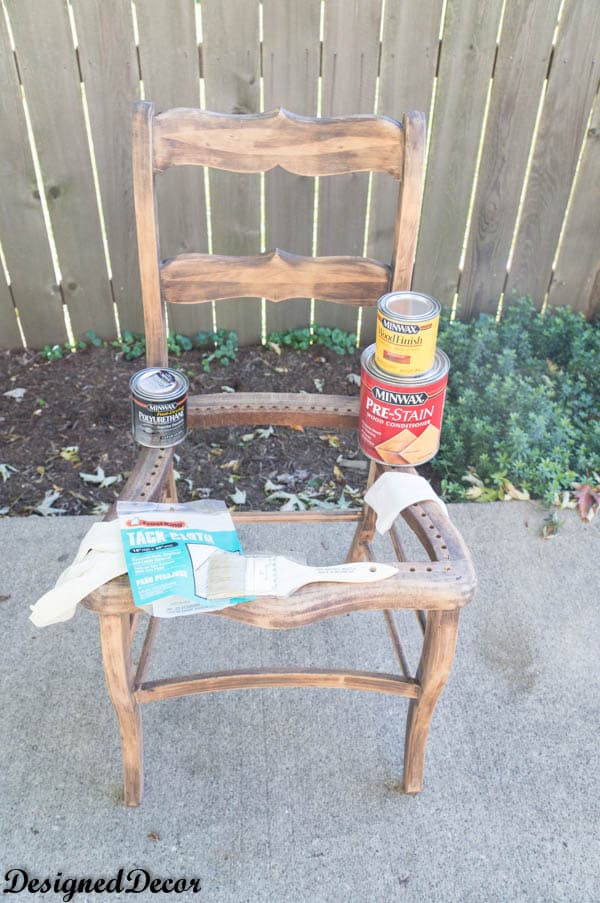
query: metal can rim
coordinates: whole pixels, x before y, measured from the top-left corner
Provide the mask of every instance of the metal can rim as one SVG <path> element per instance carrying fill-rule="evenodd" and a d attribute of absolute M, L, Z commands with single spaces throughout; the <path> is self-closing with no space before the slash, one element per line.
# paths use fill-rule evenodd
<path fill-rule="evenodd" d="M 185 375 L 181 371 L 166 367 L 148 367 L 135 372 L 130 379 L 129 386 L 131 393 L 140 399 L 146 401 L 161 401 L 165 402 L 177 400 L 188 392 L 189 388 L 189 381 Z M 178 385 L 173 389 L 167 393 L 162 394 L 152 393 L 144 389 L 138 385 L 141 379 L 153 373 L 157 373 L 162 371 L 167 372 L 176 378 Z"/>
<path fill-rule="evenodd" d="M 436 348 L 433 367 L 420 373 L 399 375 L 382 370 L 375 362 L 376 343 L 374 343 L 364 349 L 361 358 L 361 364 L 372 376 L 397 386 L 417 386 L 426 385 L 436 381 L 448 374 L 450 367 L 450 361 L 445 352 Z"/>
<path fill-rule="evenodd" d="M 432 319 L 440 315 L 442 308 L 441 303 L 436 299 L 422 292 L 402 291 L 393 291 L 385 294 L 379 299 L 377 307 L 379 311 L 391 319 L 399 321 L 420 322 Z M 389 309 L 390 300 L 399 296 L 408 296 L 423 299 L 429 303 L 429 308 L 421 314 L 401 314 Z"/>

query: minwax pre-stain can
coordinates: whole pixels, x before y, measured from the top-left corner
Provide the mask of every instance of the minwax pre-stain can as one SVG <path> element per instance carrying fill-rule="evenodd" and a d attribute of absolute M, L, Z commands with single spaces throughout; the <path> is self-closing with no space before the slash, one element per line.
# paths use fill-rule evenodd
<path fill-rule="evenodd" d="M 375 361 L 378 367 L 385 372 L 399 376 L 426 372 L 433 366 L 441 305 L 436 299 L 422 293 L 406 291 L 395 291 L 383 295 L 378 302 Z"/>
<path fill-rule="evenodd" d="M 359 425 L 359 443 L 364 453 L 371 459 L 393 466 L 416 466 L 427 462 L 438 453 L 449 367 L 449 360 L 442 350 L 435 351 L 433 366 L 426 372 L 415 375 L 398 376 L 382 371 L 375 362 L 375 346 L 371 345 L 363 351 L 362 361 Z"/>
<path fill-rule="evenodd" d="M 189 382 L 186 376 L 180 371 L 166 368 L 153 367 L 137 371 L 130 380 L 130 387 L 132 407 L 132 431 L 134 439 L 140 444 L 149 447 L 164 448 L 180 444 L 187 436 L 187 412 L 186 408 Z"/>

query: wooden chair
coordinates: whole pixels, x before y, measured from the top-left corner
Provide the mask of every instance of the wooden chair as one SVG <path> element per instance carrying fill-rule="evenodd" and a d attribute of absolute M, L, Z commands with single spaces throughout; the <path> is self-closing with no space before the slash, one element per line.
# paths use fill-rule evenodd
<path fill-rule="evenodd" d="M 256 115 L 227 115 L 192 109 L 173 109 L 156 115 L 150 102 L 135 103 L 133 137 L 134 192 L 145 322 L 148 366 L 168 364 L 163 302 L 186 303 L 249 296 L 265 297 L 274 301 L 296 297 L 311 297 L 355 305 L 374 305 L 385 290 L 410 288 L 422 196 L 425 123 L 422 113 L 406 113 L 401 122 L 369 115 L 324 119 L 297 117 L 282 110 Z M 151 616 L 135 674 L 131 649 L 138 616 L 126 577 L 115 579 L 86 598 L 84 604 L 99 615 L 104 670 L 121 733 L 126 805 L 139 805 L 143 791 L 141 705 L 155 700 L 221 690 L 269 687 L 325 687 L 390 693 L 410 699 L 404 753 L 404 790 L 410 794 L 421 791 L 426 741 L 432 714 L 449 674 L 453 660 L 460 608 L 474 595 L 475 579 L 469 553 L 457 530 L 434 503 L 424 503 L 407 508 L 402 515 L 427 552 L 430 561 L 406 561 L 396 528 L 390 532 L 399 574 L 381 583 L 363 586 L 315 584 L 298 591 L 288 598 L 263 598 L 210 614 L 270 630 L 300 627 L 347 612 L 381 609 L 402 674 L 301 668 L 220 672 L 149 681 L 145 677 L 159 620 Z M 250 258 L 188 253 L 160 262 L 154 192 L 155 175 L 174 165 L 202 165 L 238 172 L 265 172 L 277 166 L 300 175 L 321 176 L 358 171 L 388 171 L 400 184 L 392 264 L 351 257 L 304 258 L 277 250 Z M 358 416 L 358 399 L 317 394 L 225 393 L 191 397 L 188 410 L 191 426 L 254 425 L 356 427 Z M 233 521 L 357 521 L 347 561 L 372 559 L 374 512 L 366 506 L 362 511 L 234 512 Z M 171 449 L 145 449 L 141 453 L 121 497 L 149 501 L 176 499 Z M 393 615 L 395 609 L 414 609 L 425 636 L 416 676 L 410 676 Z M 369 483 L 387 468 L 371 463 Z"/>

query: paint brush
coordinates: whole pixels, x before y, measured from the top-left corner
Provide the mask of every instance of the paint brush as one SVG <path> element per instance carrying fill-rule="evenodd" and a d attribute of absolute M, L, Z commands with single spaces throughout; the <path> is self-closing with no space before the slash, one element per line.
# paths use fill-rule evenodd
<path fill-rule="evenodd" d="M 207 598 L 211 600 L 252 596 L 286 596 L 303 586 L 314 582 L 365 583 L 380 581 L 396 574 L 398 569 L 390 565 L 373 562 L 361 562 L 323 567 L 312 567 L 299 564 L 282 556 L 244 556 L 234 553 L 214 553 L 208 561 Z"/>

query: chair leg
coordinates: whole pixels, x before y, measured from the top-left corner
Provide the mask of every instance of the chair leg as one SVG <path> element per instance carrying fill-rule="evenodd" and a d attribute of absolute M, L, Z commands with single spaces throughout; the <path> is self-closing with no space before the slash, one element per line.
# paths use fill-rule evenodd
<path fill-rule="evenodd" d="M 411 699 L 407 719 L 405 744 L 403 785 L 406 793 L 419 793 L 422 789 L 426 745 L 430 723 L 437 702 L 447 681 L 452 665 L 456 643 L 459 613 L 456 609 L 452 611 L 430 611 L 427 616 L 427 622 L 421 657 L 416 676 L 422 687 L 419 699 Z"/>
<path fill-rule="evenodd" d="M 100 634 L 105 675 L 109 693 L 116 713 L 121 737 L 124 774 L 124 801 L 127 806 L 136 806 L 140 804 L 143 791 L 143 754 L 141 712 L 133 694 L 133 665 L 131 653 L 131 631 L 129 614 L 100 615 Z"/>
<path fill-rule="evenodd" d="M 345 561 L 350 563 L 371 560 L 370 544 L 374 536 L 376 517 L 375 513 L 366 503 L 363 507 L 361 520 L 358 522 L 352 542 Z M 371 461 L 367 483 L 367 489 L 371 486 L 374 481 L 380 475 L 381 470 L 377 462 Z"/>

